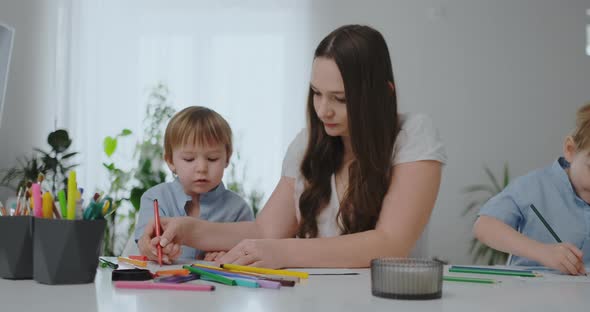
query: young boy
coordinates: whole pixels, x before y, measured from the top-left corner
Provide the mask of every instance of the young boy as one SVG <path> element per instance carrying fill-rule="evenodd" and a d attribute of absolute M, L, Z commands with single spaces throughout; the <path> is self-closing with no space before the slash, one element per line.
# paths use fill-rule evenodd
<path fill-rule="evenodd" d="M 539 169 L 516 179 L 503 191 L 491 199 L 482 207 L 474 226 L 474 234 L 479 240 L 493 248 L 512 254 L 512 265 L 534 266 L 541 265 L 572 275 L 586 274 L 584 266 L 590 265 L 590 170 L 590 103 L 578 109 L 576 124 L 576 128 L 571 135 L 566 137 L 563 148 L 564 157 L 560 157 L 551 165 L 543 169 Z M 531 204 L 536 208 L 563 243 L 558 243 L 554 237 L 533 210 Z"/>
<path fill-rule="evenodd" d="M 149 245 L 149 237 L 144 236 L 145 227 L 154 217 L 154 199 L 158 199 L 160 216 L 169 217 L 189 216 L 215 222 L 226 222 L 249 221 L 253 220 L 253 215 L 249 206 L 240 196 L 225 188 L 222 182 L 224 170 L 228 165 L 232 152 L 232 132 L 226 120 L 213 110 L 204 107 L 192 106 L 184 109 L 175 115 L 170 121 L 165 131 L 164 144 L 164 158 L 168 166 L 175 176 L 175 181 L 162 183 L 147 190 L 142 196 L 138 220 L 134 235 L 140 252 L 152 260 L 157 260 L 157 256 L 150 252 Z M 164 254 L 163 261 L 169 263 L 177 257 L 194 259 L 201 254 L 198 250 L 185 246 L 175 246 L 176 250 L 169 250 Z M 207 255 L 208 260 L 213 260 L 217 254 L 213 253 Z"/>

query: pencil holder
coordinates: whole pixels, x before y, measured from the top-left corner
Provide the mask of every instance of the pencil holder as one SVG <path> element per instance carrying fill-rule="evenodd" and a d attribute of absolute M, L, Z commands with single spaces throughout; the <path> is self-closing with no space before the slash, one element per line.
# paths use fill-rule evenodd
<path fill-rule="evenodd" d="M 371 261 L 371 276 L 372 294 L 375 296 L 397 299 L 409 299 L 413 300 L 430 299 L 437 299 L 442 297 L 442 279 L 443 267 L 440 262 L 423 259 L 389 258 L 375 259 Z"/>
<path fill-rule="evenodd" d="M 32 237 L 33 225 L 33 217 L 29 216 L 6 216 L 0 218 L 0 277 L 8 279 L 31 279 L 33 275 L 33 241 Z"/>
<path fill-rule="evenodd" d="M 34 222 L 34 254 L 33 277 L 37 282 L 45 284 L 73 284 L 92 283 L 95 277 L 106 224 L 105 220 L 78 220 L 46 219 L 36 218 Z"/>

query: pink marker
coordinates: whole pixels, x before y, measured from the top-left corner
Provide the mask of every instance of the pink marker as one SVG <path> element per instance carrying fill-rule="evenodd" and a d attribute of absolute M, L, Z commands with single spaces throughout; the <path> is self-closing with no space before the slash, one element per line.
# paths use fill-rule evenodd
<path fill-rule="evenodd" d="M 259 279 L 255 281 L 257 282 L 261 288 L 274 289 L 279 289 L 281 285 L 279 282 L 272 281 Z"/>
<path fill-rule="evenodd" d="M 41 197 L 40 184 L 36 183 L 33 183 L 31 187 L 34 209 L 34 216 L 37 217 L 42 218 L 43 216 L 42 201 Z"/>
<path fill-rule="evenodd" d="M 115 288 L 128 289 L 149 289 L 172 290 L 199 291 L 211 291 L 215 290 L 215 286 L 211 285 L 197 284 L 184 284 L 162 283 L 158 283 L 138 281 L 115 281 L 114 284 Z"/>

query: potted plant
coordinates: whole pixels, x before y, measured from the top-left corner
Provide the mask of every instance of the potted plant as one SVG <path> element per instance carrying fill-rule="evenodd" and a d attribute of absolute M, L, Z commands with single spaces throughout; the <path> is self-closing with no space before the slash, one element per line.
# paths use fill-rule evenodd
<path fill-rule="evenodd" d="M 462 214 L 464 216 L 471 214 L 475 211 L 479 211 L 479 208 L 494 196 L 502 191 L 510 182 L 509 168 L 507 163 L 506 163 L 503 170 L 503 174 L 501 177 L 497 178 L 487 166 L 484 166 L 484 170 L 488 179 L 484 184 L 476 184 L 468 186 L 464 189 L 464 193 L 473 199 L 467 205 Z M 508 254 L 494 249 L 482 243 L 474 237 L 471 242 L 470 251 L 473 256 L 473 262 L 481 262 L 488 265 L 501 264 L 505 264 L 508 258 Z"/>
<path fill-rule="evenodd" d="M 53 195 L 56 199 L 56 193 L 67 185 L 67 172 L 77 166 L 77 164 L 69 164 L 71 157 L 75 156 L 79 152 L 69 152 L 68 150 L 72 142 L 67 131 L 63 129 L 59 129 L 48 134 L 47 141 L 52 150 L 47 152 L 38 148 L 34 148 L 35 151 L 41 154 L 39 158 L 35 153 L 31 157 L 23 156 L 18 159 L 18 165 L 11 168 L 2 170 L 4 174 L 0 183 L 3 184 L 16 186 L 16 188 L 25 187 L 28 182 L 36 182 L 41 176 L 45 177 L 45 182 Z"/>

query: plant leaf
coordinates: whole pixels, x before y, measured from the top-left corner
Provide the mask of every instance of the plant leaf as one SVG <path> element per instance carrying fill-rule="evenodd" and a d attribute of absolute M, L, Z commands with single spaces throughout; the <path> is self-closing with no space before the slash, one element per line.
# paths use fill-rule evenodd
<path fill-rule="evenodd" d="M 63 155 L 61 159 L 66 159 L 78 154 L 78 152 L 73 152 L 71 153 L 70 153 Z"/>
<path fill-rule="evenodd" d="M 484 166 L 484 169 L 486 173 L 491 181 L 496 191 L 494 192 L 497 193 L 498 193 L 502 191 L 502 189 L 498 183 L 497 179 L 496 178 L 489 168 L 486 166 Z"/>
<path fill-rule="evenodd" d="M 498 194 L 497 193 L 491 186 L 482 184 L 475 184 L 477 185 L 472 185 L 465 188 L 464 187 L 463 193 L 469 194 L 467 193 L 482 192 L 487 192 L 492 195 Z"/>
<path fill-rule="evenodd" d="M 106 136 L 103 142 L 103 146 L 105 154 L 109 157 L 115 152 L 117 145 L 117 139 L 109 136 Z"/>
<path fill-rule="evenodd" d="M 135 187 L 131 190 L 129 200 L 132 204 L 135 210 L 135 211 L 139 211 L 140 207 L 140 203 L 141 197 L 146 190 L 147 189 Z"/>
<path fill-rule="evenodd" d="M 38 152 L 44 155 L 44 156 L 51 157 L 50 154 L 38 148 L 33 148 L 33 150 Z"/>
<path fill-rule="evenodd" d="M 119 135 L 120 137 L 127 136 L 132 134 L 132 131 L 128 129 L 123 129 L 121 133 Z"/>
<path fill-rule="evenodd" d="M 481 205 L 482 203 L 483 202 L 479 200 L 475 200 L 475 201 L 470 202 L 466 207 L 464 211 L 462 212 L 462 216 L 465 216 L 475 208 Z"/>
<path fill-rule="evenodd" d="M 505 189 L 508 185 L 510 181 L 510 179 L 508 163 L 505 163 L 504 168 L 504 177 L 503 186 Z"/>
<path fill-rule="evenodd" d="M 103 166 L 110 171 L 114 170 L 115 169 L 114 164 L 115 163 L 111 163 L 109 164 L 103 163 Z"/>
<path fill-rule="evenodd" d="M 52 149 L 58 153 L 60 153 L 66 150 L 70 146 L 72 142 L 69 136 L 67 131 L 63 129 L 59 129 L 50 133 L 48 136 L 47 140 L 48 144 L 52 147 Z"/>

